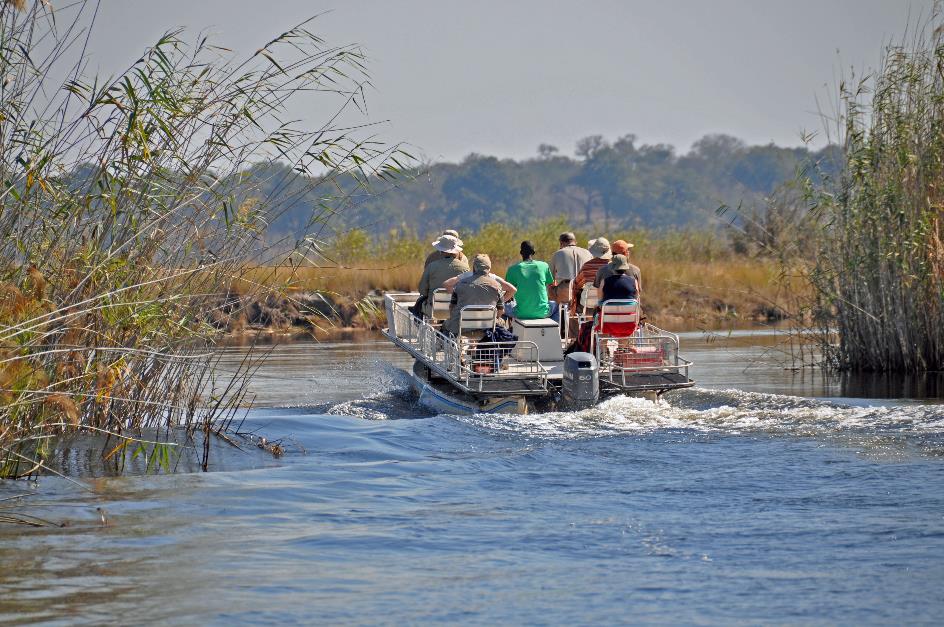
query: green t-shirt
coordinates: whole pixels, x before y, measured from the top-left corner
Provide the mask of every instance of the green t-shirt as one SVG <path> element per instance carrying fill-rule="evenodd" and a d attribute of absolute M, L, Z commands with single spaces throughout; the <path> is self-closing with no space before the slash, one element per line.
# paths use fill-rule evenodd
<path fill-rule="evenodd" d="M 515 296 L 516 305 L 515 316 L 521 319 L 536 319 L 549 317 L 549 306 L 546 286 L 552 284 L 554 280 L 548 264 L 542 261 L 533 260 L 520 262 L 511 266 L 506 273 L 506 280 L 517 288 Z"/>

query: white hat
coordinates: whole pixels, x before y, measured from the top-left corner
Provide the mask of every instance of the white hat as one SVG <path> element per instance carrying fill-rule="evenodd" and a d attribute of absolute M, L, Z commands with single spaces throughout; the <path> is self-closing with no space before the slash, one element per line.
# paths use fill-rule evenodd
<path fill-rule="evenodd" d="M 438 251 L 451 254 L 458 254 L 462 252 L 462 242 L 453 236 L 447 235 L 441 235 L 436 241 L 432 242 L 432 246 Z"/>

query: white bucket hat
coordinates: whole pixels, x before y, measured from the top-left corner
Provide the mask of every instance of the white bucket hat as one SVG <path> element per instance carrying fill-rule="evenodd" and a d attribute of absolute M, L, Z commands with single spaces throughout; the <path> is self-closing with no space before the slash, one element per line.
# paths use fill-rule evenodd
<path fill-rule="evenodd" d="M 456 238 L 450 235 L 441 235 L 436 241 L 432 242 L 432 247 L 441 252 L 452 254 L 458 254 L 462 252 L 462 242 Z"/>
<path fill-rule="evenodd" d="M 612 255 L 609 241 L 605 237 L 600 237 L 589 242 L 589 252 L 596 258 L 610 259 Z"/>

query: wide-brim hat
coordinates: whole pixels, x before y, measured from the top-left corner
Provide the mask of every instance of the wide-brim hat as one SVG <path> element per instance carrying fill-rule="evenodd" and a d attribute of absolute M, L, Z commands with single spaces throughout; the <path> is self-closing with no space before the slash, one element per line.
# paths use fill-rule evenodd
<path fill-rule="evenodd" d="M 613 255 L 609 264 L 614 271 L 629 271 L 631 267 L 626 256 L 622 254 Z"/>
<path fill-rule="evenodd" d="M 462 252 L 462 242 L 456 238 L 449 235 L 442 235 L 435 241 L 431 245 L 438 251 L 451 254 L 458 254 Z"/>
<path fill-rule="evenodd" d="M 589 242 L 589 252 L 596 258 L 610 259 L 612 255 L 610 244 L 608 240 L 602 236 Z"/>

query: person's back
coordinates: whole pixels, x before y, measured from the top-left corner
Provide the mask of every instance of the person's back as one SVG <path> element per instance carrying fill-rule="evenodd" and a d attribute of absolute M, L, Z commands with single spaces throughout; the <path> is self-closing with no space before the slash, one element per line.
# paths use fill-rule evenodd
<path fill-rule="evenodd" d="M 586 249 L 576 245 L 576 239 L 573 233 L 562 233 L 559 239 L 561 248 L 551 257 L 550 268 L 557 286 L 556 293 L 556 301 L 563 303 L 569 302 L 572 284 L 584 263 L 593 258 L 592 254 Z"/>
<path fill-rule="evenodd" d="M 460 260 L 468 264 L 468 259 L 461 250 L 462 242 L 456 230 L 446 229 L 442 235 L 451 237 L 455 239 L 460 249 L 458 256 Z M 444 253 L 439 250 L 434 250 L 426 256 L 424 263 L 424 268 L 434 261 L 436 260 L 450 257 L 450 255 Z M 436 242 L 433 242 L 433 246 L 435 247 Z"/>
<path fill-rule="evenodd" d="M 442 236 L 434 244 L 438 252 L 442 254 L 440 258 L 434 260 L 426 267 L 420 280 L 418 290 L 424 300 L 423 305 L 423 311 L 426 316 L 432 316 L 433 300 L 433 293 L 447 280 L 468 271 L 469 267 L 467 263 L 457 257 L 462 251 L 456 240 L 450 236 Z"/>
<path fill-rule="evenodd" d="M 638 292 L 635 278 L 625 272 L 618 272 L 609 276 L 604 280 L 603 287 L 603 300 L 617 300 L 638 299 Z"/>
<path fill-rule="evenodd" d="M 551 312 L 546 287 L 554 282 L 548 264 L 534 259 L 517 263 L 511 266 L 506 273 L 506 280 L 518 289 L 515 298 L 515 317 L 521 319 L 534 319 L 547 318 Z"/>
<path fill-rule="evenodd" d="M 533 245 L 526 240 L 521 246 L 522 261 L 509 267 L 506 273 L 506 281 L 517 288 L 515 299 L 516 305 L 514 311 L 515 317 L 521 319 L 537 319 L 550 317 L 551 309 L 547 293 L 547 286 L 552 284 L 554 279 L 547 263 L 533 259 L 534 251 Z"/>
<path fill-rule="evenodd" d="M 459 281 L 454 288 L 453 302 L 450 306 L 450 318 L 443 325 L 443 330 L 455 335 L 459 334 L 460 317 L 462 308 L 475 305 L 496 306 L 501 300 L 503 292 L 498 282 L 489 276 L 490 266 L 490 259 L 485 255 L 476 255 L 473 261 L 473 276 Z"/>

